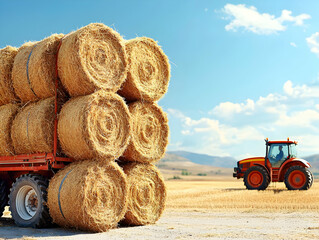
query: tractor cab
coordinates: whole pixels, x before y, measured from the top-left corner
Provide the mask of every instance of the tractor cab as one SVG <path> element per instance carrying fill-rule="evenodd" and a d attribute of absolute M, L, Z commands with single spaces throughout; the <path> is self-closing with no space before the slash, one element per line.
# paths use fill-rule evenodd
<path fill-rule="evenodd" d="M 279 168 L 286 160 L 297 158 L 297 147 L 296 149 L 297 142 L 293 142 L 288 140 L 286 141 L 268 141 L 268 139 L 266 139 L 266 160 L 268 160 L 272 168 Z"/>
<path fill-rule="evenodd" d="M 309 169 L 311 166 L 306 160 L 297 158 L 297 152 L 296 148 L 297 142 L 288 140 L 289 138 L 285 141 L 270 141 L 265 138 L 266 148 L 266 153 L 265 157 L 257 157 L 244 159 L 237 162 L 237 167 L 234 168 L 233 177 L 242 178 L 247 189 L 265 190 L 268 186 L 270 182 L 285 182 L 286 186 L 289 190 L 306 190 L 310 188 L 313 181 L 313 176 Z"/>

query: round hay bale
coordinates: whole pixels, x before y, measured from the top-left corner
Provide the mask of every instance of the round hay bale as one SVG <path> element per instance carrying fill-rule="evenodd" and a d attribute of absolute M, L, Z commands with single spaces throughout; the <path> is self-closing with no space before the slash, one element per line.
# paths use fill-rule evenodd
<path fill-rule="evenodd" d="M 111 158 L 115 159 L 122 155 L 128 144 L 130 132 L 130 120 L 129 111 L 123 99 L 115 93 L 109 93 L 101 90 L 90 95 L 77 97 L 70 100 L 63 106 L 59 116 L 58 127 L 58 135 L 61 146 L 63 150 L 68 156 L 78 160 Z"/>
<path fill-rule="evenodd" d="M 131 135 L 131 139 L 129 144 L 126 150 L 123 155 L 124 158 L 129 161 L 148 162 L 155 162 L 161 159 L 165 152 L 168 142 L 169 129 L 167 116 L 157 104 L 139 101 L 129 104 L 129 110 L 131 114 L 131 122 L 132 126 Z"/>
<path fill-rule="evenodd" d="M 6 156 L 13 155 L 15 154 L 11 138 L 11 128 L 13 120 L 19 108 L 18 105 L 14 104 L 10 103 L 12 104 L 7 104 L 0 107 L 0 156 Z"/>
<path fill-rule="evenodd" d="M 58 56 L 58 74 L 64 86 L 68 91 L 71 96 L 77 96 L 86 95 L 92 93 L 98 89 L 103 89 L 109 91 L 115 92 L 119 89 L 126 77 L 127 67 L 127 59 L 125 51 L 124 41 L 120 35 L 117 32 L 101 23 L 92 23 L 66 36 L 63 40 Z"/>
<path fill-rule="evenodd" d="M 167 92 L 170 76 L 170 65 L 167 57 L 157 43 L 152 39 L 144 37 L 140 37 L 126 41 L 125 45 L 128 58 L 129 67 L 126 81 L 124 83 L 119 93 L 129 101 L 134 101 L 143 99 L 147 101 L 157 101 Z"/>
<path fill-rule="evenodd" d="M 18 101 L 18 99 L 14 92 L 14 90 L 12 84 L 12 71 L 14 60 L 15 57 L 18 51 L 18 49 L 14 47 L 8 46 L 0 50 L 0 105 L 2 105 Z"/>
<path fill-rule="evenodd" d="M 14 62 L 12 73 L 13 85 L 15 92 L 22 102 L 35 101 L 54 96 L 55 92 L 56 68 L 56 59 L 58 47 L 60 40 L 63 36 L 63 34 L 53 34 L 53 35 L 39 42 L 30 42 L 23 45 L 19 50 Z"/>
<path fill-rule="evenodd" d="M 11 132 L 11 136 L 16 154 L 40 153 L 49 152 L 53 152 L 53 148 L 54 116 L 54 97 L 43 100 L 41 100 L 35 103 L 31 103 L 26 106 L 22 108 L 16 116 L 13 122 Z"/>
<path fill-rule="evenodd" d="M 73 227 L 78 229 L 96 232 L 102 232 L 112 228 L 116 227 L 118 222 L 123 218 L 127 208 L 127 184 L 126 177 L 123 171 L 115 162 L 95 161 L 86 160 L 74 163 L 61 170 L 51 179 L 48 190 L 48 203 L 50 214 L 54 222 L 63 227 Z"/>
<path fill-rule="evenodd" d="M 152 224 L 156 222 L 160 217 L 163 212 L 165 207 L 166 197 L 166 187 L 163 178 L 160 173 L 155 166 L 151 164 L 139 163 L 127 163 L 129 164 L 124 164 L 123 169 L 127 176 L 128 188 L 128 206 L 123 223 L 130 225 L 141 225 Z"/>

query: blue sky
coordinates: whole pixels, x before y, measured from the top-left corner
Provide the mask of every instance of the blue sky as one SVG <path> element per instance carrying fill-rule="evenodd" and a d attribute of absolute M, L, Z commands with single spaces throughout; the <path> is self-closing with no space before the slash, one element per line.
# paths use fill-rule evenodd
<path fill-rule="evenodd" d="M 213 155 L 228 156 L 239 158 L 264 154 L 264 138 L 275 139 L 283 139 L 287 137 L 299 141 L 299 154 L 303 156 L 319 153 L 319 1 L 276 0 L 260 1 L 166 1 L 154 1 L 150 0 L 140 1 L 11 1 L 0 0 L 0 48 L 10 45 L 19 46 L 29 40 L 40 40 L 54 33 L 66 33 L 93 22 L 101 22 L 115 29 L 126 39 L 142 36 L 148 36 L 158 41 L 169 58 L 172 66 L 172 75 L 168 93 L 159 103 L 169 115 L 171 133 L 169 150 L 184 150 Z"/>

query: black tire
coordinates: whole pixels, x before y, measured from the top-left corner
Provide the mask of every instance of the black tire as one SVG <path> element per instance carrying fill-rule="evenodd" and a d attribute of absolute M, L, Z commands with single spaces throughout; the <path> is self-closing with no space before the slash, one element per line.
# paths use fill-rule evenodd
<path fill-rule="evenodd" d="M 51 217 L 50 217 L 48 208 L 46 204 L 47 200 L 47 195 L 48 179 L 40 175 L 30 174 L 26 174 L 17 178 L 15 182 L 10 190 L 9 200 L 9 204 L 12 217 L 17 225 L 20 227 L 26 227 L 41 228 L 50 226 L 51 222 Z M 25 205 L 25 200 L 28 196 L 29 194 L 34 198 L 29 197 L 30 201 L 29 204 L 34 207 L 30 211 L 30 206 L 27 208 Z M 31 192 L 35 193 L 32 196 Z M 31 204 L 31 200 L 34 201 Z M 23 195 L 26 194 L 26 196 Z"/>
<path fill-rule="evenodd" d="M 309 187 L 309 188 L 313 185 L 314 177 L 311 171 L 308 169 L 309 173 L 310 171 L 311 177 L 311 183 Z"/>
<path fill-rule="evenodd" d="M 7 206 L 8 204 L 8 189 L 5 182 L 2 180 L 0 180 L 0 217 L 1 217 L 4 211 L 6 205 Z"/>
<path fill-rule="evenodd" d="M 312 186 L 313 182 L 313 176 L 311 172 L 307 169 L 301 166 L 293 166 L 289 168 L 285 174 L 285 178 L 284 181 L 286 186 L 288 190 L 307 190 Z M 303 174 L 302 178 L 303 178 L 299 185 L 299 182 L 294 183 L 293 179 L 296 172 L 300 175 L 301 174 Z M 296 176 L 296 180 L 298 177 L 299 176 Z"/>
<path fill-rule="evenodd" d="M 260 166 L 252 166 L 245 172 L 244 177 L 244 183 L 247 189 L 250 190 L 265 190 L 268 186 L 270 182 L 270 177 L 266 169 Z M 250 178 L 251 178 L 251 174 L 256 174 L 257 172 L 259 176 L 263 178 L 255 184 L 253 184 Z"/>

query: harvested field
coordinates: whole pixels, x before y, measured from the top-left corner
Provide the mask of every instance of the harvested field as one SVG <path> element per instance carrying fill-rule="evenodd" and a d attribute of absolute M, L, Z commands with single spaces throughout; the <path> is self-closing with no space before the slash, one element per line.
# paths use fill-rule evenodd
<path fill-rule="evenodd" d="M 231 211 L 236 210 L 254 212 L 261 212 L 265 211 L 270 212 L 285 211 L 283 212 L 300 211 L 315 211 L 319 213 L 319 185 L 316 181 L 308 191 L 290 191 L 286 190 L 284 183 L 271 183 L 269 188 L 264 191 L 258 191 L 246 190 L 242 181 L 243 180 L 233 181 L 174 181 L 166 181 L 168 191 L 167 208 L 176 209 L 209 209 L 215 211 Z"/>

